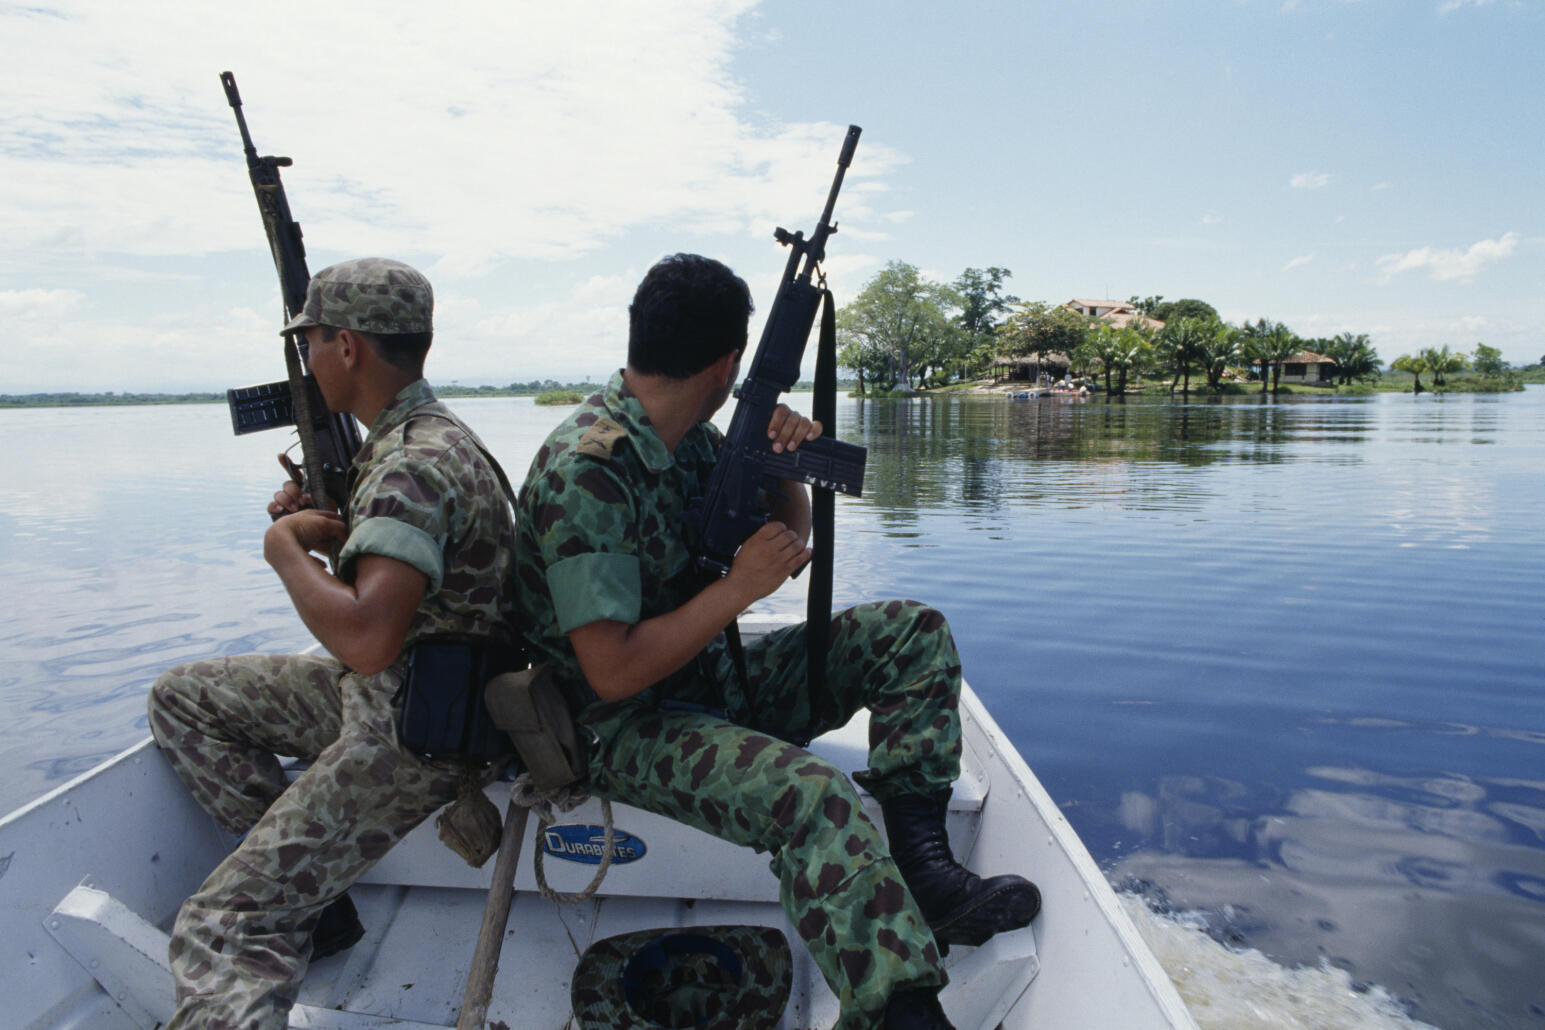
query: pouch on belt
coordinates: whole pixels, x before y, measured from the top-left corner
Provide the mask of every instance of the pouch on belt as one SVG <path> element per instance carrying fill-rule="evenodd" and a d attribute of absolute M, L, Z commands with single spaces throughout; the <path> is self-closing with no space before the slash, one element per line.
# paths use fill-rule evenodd
<path fill-rule="evenodd" d="M 513 743 L 521 764 L 530 775 L 533 786 L 541 790 L 554 790 L 580 782 L 587 774 L 588 751 L 584 739 L 577 729 L 562 690 L 555 681 L 548 666 L 539 665 L 526 669 L 502 673 L 488 682 L 484 690 L 484 703 L 495 726 L 506 733 Z"/>

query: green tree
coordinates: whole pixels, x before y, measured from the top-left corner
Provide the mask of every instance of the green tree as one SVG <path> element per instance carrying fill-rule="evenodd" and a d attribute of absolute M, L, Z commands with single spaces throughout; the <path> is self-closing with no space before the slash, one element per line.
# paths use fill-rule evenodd
<path fill-rule="evenodd" d="M 1422 373 L 1428 370 L 1424 361 L 1420 355 L 1401 355 L 1392 362 L 1390 366 L 1393 370 L 1409 372 L 1414 378 L 1414 394 L 1420 394 L 1424 389 L 1420 379 Z"/>
<path fill-rule="evenodd" d="M 1166 362 L 1174 375 L 1170 388 L 1172 393 L 1183 379 L 1182 392 L 1189 393 L 1189 380 L 1192 369 L 1201 367 L 1202 349 L 1212 336 L 1213 320 L 1182 317 L 1166 323 L 1165 327 L 1156 336 L 1155 343 L 1162 360 Z"/>
<path fill-rule="evenodd" d="M 1338 383 L 1344 385 L 1363 380 L 1377 378 L 1380 373 L 1381 362 L 1367 335 L 1344 332 L 1334 338 L 1318 342 L 1316 347 L 1318 351 L 1336 362 L 1335 376 Z"/>
<path fill-rule="evenodd" d="M 1090 329 L 1090 321 L 1083 316 L 1064 307 L 1051 305 L 1045 302 L 1033 302 L 1019 306 L 998 329 L 998 336 L 1006 353 L 1015 357 L 1034 356 L 1042 360 L 1050 353 L 1061 353 L 1071 357 L 1083 342 Z"/>
<path fill-rule="evenodd" d="M 911 368 L 917 387 L 944 385 L 953 377 L 963 375 L 971 354 L 970 338 L 958 324 L 947 317 L 930 332 L 923 335 L 912 357 Z M 954 293 L 947 287 L 941 287 L 936 299 L 941 315 L 948 308 L 954 306 Z"/>
<path fill-rule="evenodd" d="M 1446 343 L 1439 348 L 1424 348 L 1419 355 L 1424 367 L 1431 373 L 1434 387 L 1446 386 L 1446 378 L 1448 374 L 1462 371 L 1469 366 L 1465 354 L 1452 352 Z"/>
<path fill-rule="evenodd" d="M 1230 364 L 1236 363 L 1241 354 L 1242 332 L 1239 328 L 1218 322 L 1204 326 L 1202 339 L 1197 350 L 1197 357 L 1206 376 L 1209 389 L 1216 390 L 1221 388 L 1222 376 Z"/>
<path fill-rule="evenodd" d="M 1131 326 L 1120 328 L 1108 325 L 1093 327 L 1073 356 L 1083 364 L 1098 367 L 1103 374 L 1107 394 L 1124 395 L 1129 374 L 1135 369 L 1141 367 L 1149 351 L 1149 343 L 1138 329 Z M 1113 385 L 1112 376 L 1117 377 Z"/>
<path fill-rule="evenodd" d="M 859 374 L 859 392 L 865 392 L 866 380 L 882 390 L 912 384 L 942 364 L 960 334 L 945 313 L 954 303 L 953 290 L 924 279 L 915 266 L 894 260 L 868 282 L 856 298 L 838 312 L 839 362 Z"/>
<path fill-rule="evenodd" d="M 1129 301 L 1140 314 L 1149 317 L 1156 317 L 1154 313 L 1163 301 L 1162 295 L 1156 295 L 1140 298 L 1136 295 L 1129 297 Z"/>
<path fill-rule="evenodd" d="M 1219 315 L 1215 308 L 1202 300 L 1188 298 L 1168 302 L 1156 303 L 1152 311 L 1144 313 L 1167 323 L 1173 320 L 1189 318 L 1207 321 L 1219 321 Z M 1157 302 L 1163 298 L 1153 298 Z"/>
<path fill-rule="evenodd" d="M 1478 342 L 1473 355 L 1472 366 L 1477 373 L 1486 378 L 1501 378 L 1508 370 L 1509 366 L 1502 358 L 1500 350 Z"/>
<path fill-rule="evenodd" d="M 960 310 L 954 319 L 965 335 L 958 348 L 964 356 L 958 374 L 966 379 L 989 365 L 996 354 L 995 344 L 997 328 L 1003 317 L 1021 299 L 1003 292 L 1003 282 L 1013 275 L 1007 268 L 992 266 L 985 269 L 967 268 L 952 285 Z"/>
<path fill-rule="evenodd" d="M 1267 391 L 1269 382 L 1273 393 L 1279 388 L 1281 364 L 1301 347 L 1301 342 L 1286 325 L 1262 317 L 1254 323 L 1246 323 L 1242 328 L 1242 344 L 1243 354 L 1248 361 L 1259 364 L 1263 395 Z"/>
<path fill-rule="evenodd" d="M 1087 368 L 1096 368 L 1103 374 L 1106 392 L 1112 392 L 1112 377 L 1118 361 L 1120 329 L 1109 325 L 1100 325 L 1090 329 L 1084 340 L 1071 356 L 1076 363 Z"/>

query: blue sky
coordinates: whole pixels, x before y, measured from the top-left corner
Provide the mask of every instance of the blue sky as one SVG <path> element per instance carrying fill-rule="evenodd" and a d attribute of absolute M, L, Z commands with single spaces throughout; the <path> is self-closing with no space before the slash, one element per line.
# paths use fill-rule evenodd
<path fill-rule="evenodd" d="M 679 249 L 728 260 L 766 307 L 784 258 L 770 231 L 814 224 L 848 122 L 865 129 L 840 205 L 826 269 L 841 301 L 892 259 L 948 281 L 970 266 L 1004 265 L 1022 299 L 1202 297 L 1232 321 L 1268 316 L 1309 337 L 1366 331 L 1385 360 L 1423 346 L 1492 344 L 1517 365 L 1545 354 L 1540 60 L 1545 24 L 1539 0 L 1218 0 L 1206 3 L 594 3 L 412 4 L 120 5 L 41 1 L 0 6 L 10 59 L 0 73 L 0 231 L 9 244 L 0 260 L 0 391 L 220 389 L 279 377 L 279 298 L 218 72 L 235 70 L 258 148 L 295 158 L 285 180 L 315 268 L 366 252 L 402 257 L 431 274 L 439 300 L 431 379 L 472 383 L 601 376 L 621 362 L 631 290 L 653 259 Z"/>

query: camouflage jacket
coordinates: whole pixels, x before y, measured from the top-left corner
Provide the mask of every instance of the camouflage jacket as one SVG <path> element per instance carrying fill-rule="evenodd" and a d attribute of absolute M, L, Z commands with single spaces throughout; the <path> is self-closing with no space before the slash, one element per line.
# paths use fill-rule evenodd
<path fill-rule="evenodd" d="M 339 577 L 352 583 L 360 555 L 376 554 L 397 559 L 420 571 L 430 580 L 406 638 L 404 650 L 424 635 L 442 633 L 506 636 L 513 605 L 511 569 L 512 515 L 498 479 L 476 436 L 438 400 L 422 378 L 401 390 L 376 418 L 349 472 L 348 536 L 339 556 Z"/>
<path fill-rule="evenodd" d="M 521 628 L 533 661 L 552 662 L 580 705 L 596 700 L 585 682 L 567 635 L 574 628 L 604 619 L 633 624 L 680 608 L 706 585 L 703 574 L 695 568 L 685 535 L 684 514 L 688 503 L 703 493 L 717 457 L 723 434 L 709 422 L 697 423 L 671 453 L 659 438 L 643 408 L 617 372 L 604 391 L 589 398 L 549 435 L 534 459 L 520 492 L 515 552 Z M 722 643 L 715 643 L 700 660 L 716 670 L 721 665 Z M 671 687 L 658 685 L 638 697 L 645 704 Z"/>

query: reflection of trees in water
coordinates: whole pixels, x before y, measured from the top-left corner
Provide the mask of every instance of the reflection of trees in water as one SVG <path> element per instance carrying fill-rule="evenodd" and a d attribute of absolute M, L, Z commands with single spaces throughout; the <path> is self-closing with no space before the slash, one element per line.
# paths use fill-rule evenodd
<path fill-rule="evenodd" d="M 1145 475 L 1145 466 L 1206 466 L 1224 462 L 1271 464 L 1284 461 L 1284 443 L 1354 442 L 1366 439 L 1372 429 L 1372 409 L 1353 405 L 1286 404 L 1271 398 L 1212 399 L 1202 402 L 1052 398 L 1025 401 L 958 396 L 899 399 L 854 399 L 844 434 L 870 450 L 864 494 L 888 524 L 913 522 L 922 510 L 944 508 L 995 512 L 1009 502 L 1081 507 L 1121 501 L 1139 507 L 1174 507 L 1174 477 Z M 1361 460 L 1355 452 L 1340 452 L 1340 460 Z"/>

